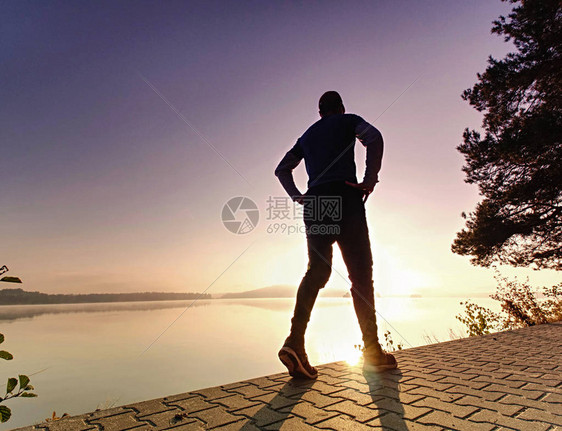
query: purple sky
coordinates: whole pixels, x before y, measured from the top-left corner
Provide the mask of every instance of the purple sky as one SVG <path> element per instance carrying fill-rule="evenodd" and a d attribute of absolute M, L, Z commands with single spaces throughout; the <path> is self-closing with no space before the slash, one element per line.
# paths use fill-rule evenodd
<path fill-rule="evenodd" d="M 280 159 L 307 127 L 317 119 L 317 99 L 326 90 L 339 90 L 347 109 L 376 124 L 386 140 L 381 180 L 367 205 L 374 256 L 376 289 L 385 294 L 469 294 L 489 290 L 494 284 L 491 271 L 472 267 L 467 259 L 450 253 L 450 243 L 463 223 L 459 213 L 472 210 L 478 199 L 476 188 L 463 183 L 462 157 L 455 151 L 465 127 L 479 127 L 481 118 L 459 95 L 475 82 L 477 72 L 484 71 L 487 55 L 503 56 L 511 47 L 490 33 L 491 21 L 510 7 L 498 1 L 440 1 L 302 2 L 224 1 L 108 2 L 0 1 L 0 97 L 1 187 L 0 262 L 24 280 L 23 288 L 48 292 L 203 291 L 249 246 L 247 250 L 210 289 L 210 293 L 251 289 L 276 284 L 297 285 L 307 266 L 304 234 L 268 234 L 267 197 L 285 195 L 272 172 Z M 223 206 L 232 196 L 248 196 L 259 205 L 261 218 L 257 228 L 247 235 L 234 235 L 224 228 L 219 217 Z M 348 288 L 345 268 L 337 251 L 331 287 Z M 557 275 L 547 271 L 530 273 L 532 281 L 547 282 Z M 296 171 L 297 184 L 304 192 L 306 177 L 303 164 Z M 364 166 L 364 151 L 358 143 L 356 152 L 360 176 Z M 144 80 L 148 81 L 172 106 L 171 108 Z M 227 163 L 210 147 L 209 142 L 225 157 Z M 198 131 L 190 128 L 174 109 Z M 284 221 L 297 227 L 299 220 Z"/>

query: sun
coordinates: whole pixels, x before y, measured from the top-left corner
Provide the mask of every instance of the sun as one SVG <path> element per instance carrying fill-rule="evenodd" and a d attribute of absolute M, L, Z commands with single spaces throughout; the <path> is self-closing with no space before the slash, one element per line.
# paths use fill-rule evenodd
<path fill-rule="evenodd" d="M 353 348 L 345 352 L 344 361 L 350 366 L 354 366 L 358 365 L 360 361 L 362 356 L 362 352 L 357 348 Z"/>

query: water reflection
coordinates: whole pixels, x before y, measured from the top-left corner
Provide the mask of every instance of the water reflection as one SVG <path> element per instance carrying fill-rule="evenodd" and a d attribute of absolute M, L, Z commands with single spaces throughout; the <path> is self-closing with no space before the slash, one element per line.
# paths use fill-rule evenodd
<path fill-rule="evenodd" d="M 172 301 L 148 301 L 104 303 L 66 304 L 20 305 L 10 305 L 0 306 L 0 321 L 13 321 L 19 319 L 31 319 L 46 314 L 85 313 L 96 313 L 110 312 L 145 311 L 177 308 L 182 309 L 189 307 L 206 307 L 216 305 L 231 305 L 252 307 L 272 311 L 279 311 L 292 310 L 294 299 L 286 298 L 258 298 L 254 299 L 224 299 Z M 342 300 L 338 298 L 332 301 L 328 297 L 318 307 L 334 307 L 341 306 Z M 350 302 L 344 298 L 343 302 Z"/>

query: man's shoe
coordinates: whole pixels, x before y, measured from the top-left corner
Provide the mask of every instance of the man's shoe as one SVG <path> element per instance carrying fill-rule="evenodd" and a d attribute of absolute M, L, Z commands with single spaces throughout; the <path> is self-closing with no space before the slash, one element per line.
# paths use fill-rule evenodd
<path fill-rule="evenodd" d="M 363 356 L 364 358 L 364 366 L 368 371 L 383 372 L 381 371 L 396 369 L 398 365 L 395 358 L 392 354 L 382 351 L 377 352 L 365 352 Z"/>
<path fill-rule="evenodd" d="M 287 368 L 290 375 L 295 378 L 306 379 L 316 379 L 318 374 L 317 370 L 309 364 L 307 356 L 304 349 L 299 349 L 286 344 L 281 349 L 278 354 L 280 360 Z"/>

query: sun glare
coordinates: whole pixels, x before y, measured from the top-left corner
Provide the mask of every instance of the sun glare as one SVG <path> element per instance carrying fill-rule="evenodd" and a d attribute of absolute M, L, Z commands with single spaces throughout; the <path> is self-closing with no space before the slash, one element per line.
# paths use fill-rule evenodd
<path fill-rule="evenodd" d="M 337 361 L 342 361 L 346 362 L 350 366 L 355 366 L 359 363 L 362 356 L 362 353 L 360 349 L 350 344 L 343 346 L 328 346 L 324 345 L 317 353 L 319 363 L 325 363 Z"/>
<path fill-rule="evenodd" d="M 355 366 L 359 364 L 362 354 L 360 350 L 356 348 L 354 348 L 344 353 L 346 354 L 345 355 L 344 360 L 349 366 Z"/>

